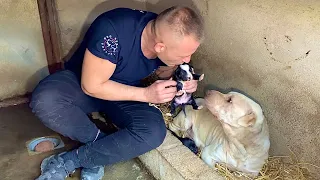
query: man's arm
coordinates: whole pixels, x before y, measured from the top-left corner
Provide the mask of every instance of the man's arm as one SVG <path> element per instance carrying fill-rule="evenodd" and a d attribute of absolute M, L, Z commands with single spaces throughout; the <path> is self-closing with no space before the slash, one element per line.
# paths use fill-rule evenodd
<path fill-rule="evenodd" d="M 88 50 L 86 50 L 84 58 L 83 66 L 82 71 L 81 86 L 84 92 L 89 95 L 98 98 L 108 100 L 129 100 L 140 101 L 147 102 L 145 95 L 145 89 L 126 85 L 110 80 L 109 79 L 115 71 L 116 65 L 107 60 L 98 57 L 94 55 Z"/>
<path fill-rule="evenodd" d="M 81 86 L 83 90 L 87 95 L 95 97 L 100 99 L 120 101 L 125 100 L 131 101 L 152 102 L 157 103 L 168 102 L 174 97 L 176 89 L 174 88 L 165 88 L 168 86 L 175 86 L 175 81 L 158 81 L 152 85 L 146 88 L 143 88 L 125 85 L 108 79 L 112 76 L 117 65 L 109 61 L 98 57 L 94 55 L 88 50 L 86 50 L 84 58 L 82 71 Z"/>

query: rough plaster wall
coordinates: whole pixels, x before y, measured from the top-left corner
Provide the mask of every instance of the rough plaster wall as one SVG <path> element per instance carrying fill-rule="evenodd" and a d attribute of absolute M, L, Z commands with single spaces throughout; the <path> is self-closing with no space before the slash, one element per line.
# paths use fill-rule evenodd
<path fill-rule="evenodd" d="M 201 84 L 198 93 L 202 95 L 204 87 L 211 84 L 220 88 L 237 88 L 254 98 L 263 106 L 270 127 L 271 141 L 271 155 L 289 155 L 287 145 L 302 161 L 320 165 L 320 160 L 318 156 L 320 147 L 319 133 L 320 129 L 319 121 L 320 115 L 319 98 L 320 94 L 316 91 L 320 88 L 317 82 L 320 72 L 319 52 L 320 20 L 320 2 L 315 1 L 263 1 L 227 0 L 223 1 L 213 0 L 147 0 L 146 5 L 143 1 L 117 0 L 101 1 L 103 0 L 89 1 L 71 0 L 67 1 L 57 0 L 57 5 L 62 36 L 63 54 L 67 55 L 95 17 L 106 10 L 122 6 L 159 12 L 172 5 L 185 4 L 196 8 L 205 17 L 207 39 L 194 56 L 192 60 L 196 68 L 206 74 L 205 80 Z"/>
<path fill-rule="evenodd" d="M 61 0 L 56 0 L 56 4 L 58 15 L 60 29 L 61 33 L 62 47 L 62 52 L 63 60 L 68 60 L 68 59 L 76 49 L 89 26 L 96 17 L 102 13 L 111 9 L 119 7 L 124 7 L 140 9 L 145 10 L 145 0 L 89 0 L 67 0 L 69 1 Z"/>
<path fill-rule="evenodd" d="M 0 0 L 0 57 L 0 100 L 12 97 L 18 95 L 22 95 L 33 90 L 34 86 L 38 83 L 38 81 L 48 74 L 46 58 L 39 16 L 38 7 L 36 1 L 24 0 Z"/>
<path fill-rule="evenodd" d="M 288 146 L 298 157 L 303 162 L 308 162 L 320 166 L 320 139 L 319 135 L 320 129 L 320 107 L 319 102 L 320 96 L 318 79 L 320 75 L 320 1 L 314 0 L 295 1 L 287 0 L 282 1 L 260 0 L 251 1 L 241 0 L 200 0 L 194 1 L 196 6 L 205 18 L 207 39 L 192 59 L 193 63 L 197 69 L 205 73 L 205 80 L 200 87 L 198 95 L 202 95 L 205 86 L 210 84 L 224 89 L 233 88 L 239 89 L 257 100 L 263 107 L 270 127 L 271 139 L 271 155 L 289 155 Z M 148 4 L 159 4 L 163 5 L 152 9 L 147 4 L 147 8 L 159 12 L 173 3 L 169 1 L 147 0 Z M 187 4 L 193 5 L 192 1 L 187 1 Z M 173 2 L 177 4 L 182 2 Z"/>

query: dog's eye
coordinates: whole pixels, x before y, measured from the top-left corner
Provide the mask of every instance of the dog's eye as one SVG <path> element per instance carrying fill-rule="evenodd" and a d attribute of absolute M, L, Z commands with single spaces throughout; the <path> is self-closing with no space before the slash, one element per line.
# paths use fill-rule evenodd
<path fill-rule="evenodd" d="M 228 103 L 232 103 L 232 97 L 230 97 L 232 96 L 228 97 L 227 101 Z"/>

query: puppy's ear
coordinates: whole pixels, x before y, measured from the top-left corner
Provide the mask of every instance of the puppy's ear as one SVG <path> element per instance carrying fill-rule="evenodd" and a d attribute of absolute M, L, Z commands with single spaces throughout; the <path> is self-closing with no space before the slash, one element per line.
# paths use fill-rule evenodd
<path fill-rule="evenodd" d="M 178 68 L 177 68 L 175 72 L 175 77 L 178 79 L 176 80 L 180 80 L 183 79 L 182 75 L 182 71 L 180 67 Z"/>
<path fill-rule="evenodd" d="M 190 65 L 190 70 L 192 74 L 195 74 L 194 68 L 191 66 Z"/>
<path fill-rule="evenodd" d="M 246 115 L 242 117 L 238 120 L 238 124 L 244 127 L 248 127 L 252 125 L 256 122 L 256 116 L 252 111 L 251 113 Z"/>

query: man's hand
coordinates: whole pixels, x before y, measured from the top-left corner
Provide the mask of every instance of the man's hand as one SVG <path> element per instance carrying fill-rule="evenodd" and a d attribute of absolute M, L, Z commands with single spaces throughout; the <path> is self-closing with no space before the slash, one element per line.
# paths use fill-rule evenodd
<path fill-rule="evenodd" d="M 165 103 L 170 101 L 173 99 L 177 92 L 176 85 L 177 84 L 176 81 L 170 80 L 158 80 L 145 89 L 145 95 L 146 99 L 148 102 L 157 104 L 161 103 Z"/>
<path fill-rule="evenodd" d="M 188 93 L 192 93 L 196 91 L 197 90 L 198 80 L 193 80 L 189 81 L 185 81 L 183 86 L 183 90 L 184 90 Z"/>

